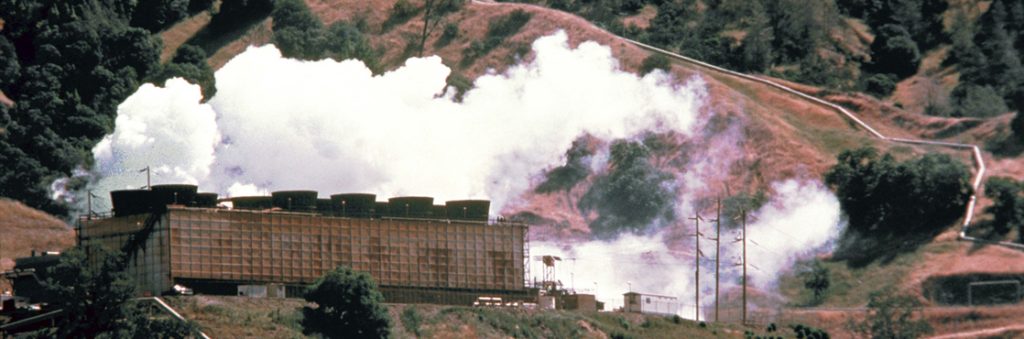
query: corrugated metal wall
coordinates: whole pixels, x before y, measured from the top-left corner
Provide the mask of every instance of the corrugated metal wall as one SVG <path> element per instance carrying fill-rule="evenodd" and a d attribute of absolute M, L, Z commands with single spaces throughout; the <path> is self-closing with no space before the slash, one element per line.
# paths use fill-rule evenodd
<path fill-rule="evenodd" d="M 309 283 L 340 264 L 371 274 L 379 285 L 436 288 L 519 290 L 524 288 L 523 269 L 525 224 L 491 224 L 438 220 L 388 219 L 348 219 L 298 213 L 276 213 L 180 208 L 171 208 L 167 218 L 170 224 L 171 270 L 173 277 L 179 278 L 302 284 Z"/>
<path fill-rule="evenodd" d="M 172 284 L 170 276 L 170 243 L 168 225 L 165 215 L 153 221 L 151 231 L 147 233 L 144 239 L 139 238 L 139 231 L 145 228 L 149 214 L 142 214 L 123 217 L 81 221 L 82 225 L 79 236 L 92 259 L 96 257 L 92 254 L 101 247 L 113 252 L 121 251 L 127 243 L 133 240 L 139 240 L 141 244 L 138 249 L 129 254 L 126 270 L 134 279 L 138 293 L 145 295 L 158 295 L 163 292 L 171 289 Z"/>

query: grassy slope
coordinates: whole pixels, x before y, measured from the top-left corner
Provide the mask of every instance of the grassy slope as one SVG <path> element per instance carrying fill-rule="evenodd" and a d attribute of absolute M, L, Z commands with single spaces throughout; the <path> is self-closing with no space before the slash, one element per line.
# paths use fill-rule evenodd
<path fill-rule="evenodd" d="M 505 310 L 452 306 L 389 304 L 388 308 L 392 321 L 392 332 L 399 338 L 421 337 L 426 338 L 607 338 L 615 333 L 637 338 L 741 338 L 746 328 L 735 325 L 700 325 L 691 321 L 681 320 L 675 321 L 671 318 L 632 314 L 556 311 Z M 167 298 L 168 302 L 186 317 L 195 320 L 207 334 L 213 337 L 252 338 L 285 338 L 302 337 L 300 322 L 302 317 L 300 310 L 306 303 L 300 299 L 258 299 L 235 297 L 192 296 Z M 784 331 L 782 335 L 792 335 Z"/>
<path fill-rule="evenodd" d="M 29 256 L 33 250 L 40 251 L 61 251 L 75 244 L 74 231 L 62 221 L 43 212 L 30 208 L 19 202 L 0 197 L 0 271 L 10 270 L 14 265 L 13 258 Z M 0 279 L 0 290 L 9 290 L 6 280 Z"/>
<path fill-rule="evenodd" d="M 908 156 L 926 150 L 921 148 L 880 144 L 832 112 L 756 83 L 704 70 L 691 65 L 676 63 L 672 69 L 679 79 L 700 74 L 707 82 L 713 97 L 709 107 L 718 112 L 737 112 L 747 117 L 745 150 L 750 164 L 757 163 L 755 183 L 765 184 L 775 179 L 799 175 L 817 177 L 830 165 L 835 154 L 848 147 L 871 144 Z M 993 247 L 974 249 L 971 245 L 954 242 L 947 231 L 937 242 L 900 256 L 888 264 L 875 264 L 853 270 L 840 263 L 828 263 L 836 276 L 848 281 L 860 279 L 862 284 L 838 283 L 825 306 L 860 306 L 872 289 L 888 284 L 894 284 L 908 290 L 920 289 L 919 282 L 928 275 L 944 273 L 946 262 L 956 262 L 957 271 L 1004 269 L 1024 270 L 1004 262 L 1024 262 L 1019 252 Z M 496 6 L 468 4 L 464 10 L 451 16 L 463 33 L 452 44 L 438 50 L 431 49 L 432 40 L 428 42 L 428 54 L 438 54 L 450 65 L 458 65 L 462 51 L 475 39 L 482 37 L 488 22 L 519 7 L 535 14 L 533 20 L 507 43 L 465 69 L 452 68 L 471 79 L 489 68 L 502 69 L 512 62 L 511 53 L 541 36 L 562 28 L 568 32 L 573 45 L 586 40 L 594 40 L 611 47 L 625 69 L 635 70 L 647 53 L 618 40 L 575 16 L 525 5 L 511 4 Z M 884 133 L 899 136 L 930 137 L 963 121 L 925 117 L 893 107 L 891 102 L 885 102 L 859 95 L 832 95 L 827 98 L 853 108 Z M 373 29 L 378 29 L 393 1 L 330 0 L 326 1 L 308 1 L 311 8 L 326 22 L 365 18 Z M 260 336 L 289 336 L 295 333 L 293 319 L 281 314 L 274 315 L 261 308 L 239 308 L 229 313 L 229 317 L 236 318 L 244 314 L 250 324 L 259 319 L 270 319 L 275 328 L 267 330 L 265 322 L 259 326 L 223 325 L 241 331 L 262 331 Z M 385 63 L 394 67 L 404 60 L 405 37 L 417 31 L 419 17 L 386 32 L 372 32 L 371 41 L 385 51 Z M 219 67 L 251 43 L 269 43 L 270 19 L 253 27 L 247 34 L 217 51 L 210 59 L 212 65 Z M 981 142 L 1001 132 L 1004 116 L 947 139 Z M 163 34 L 169 46 L 179 44 L 200 29 L 207 19 L 200 16 L 179 24 Z M 1017 158 L 986 156 L 994 173 L 1024 177 L 1024 171 Z M 220 305 L 185 306 L 186 314 L 196 314 L 202 324 L 216 328 L 216 321 L 202 319 L 204 313 L 222 313 L 217 307 L 233 309 L 235 302 Z M 801 300 L 800 283 L 791 276 L 783 280 L 782 293 L 794 300 Z M 550 214 L 555 215 L 571 209 L 555 197 L 534 197 L 537 201 L 556 200 Z M 70 232 L 56 237 L 59 244 L 71 244 Z M 288 301 L 281 306 L 293 309 L 302 305 L 300 301 Z M 916 104 L 898 99 L 912 111 Z M 821 94 L 817 89 L 802 86 L 802 90 Z M 452 328 L 438 333 L 460 333 Z M 10 224 L 0 223 L 0 228 L 9 228 Z M 169 48 L 163 55 L 168 56 L 174 50 Z M 978 266 L 979 261 L 993 264 Z"/>

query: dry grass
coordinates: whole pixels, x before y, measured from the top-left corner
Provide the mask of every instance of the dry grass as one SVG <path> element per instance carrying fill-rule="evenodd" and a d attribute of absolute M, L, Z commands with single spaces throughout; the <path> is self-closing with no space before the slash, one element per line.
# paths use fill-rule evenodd
<path fill-rule="evenodd" d="M 212 16 L 207 10 L 202 12 L 182 21 L 160 33 L 161 38 L 163 42 L 163 49 L 160 57 L 161 63 L 168 63 L 177 49 L 210 23 Z"/>
<path fill-rule="evenodd" d="M 0 197 L 0 272 L 12 269 L 14 265 L 14 258 L 29 256 L 33 250 L 40 251 L 62 251 L 73 246 L 75 242 L 74 231 L 62 221 L 43 212 L 30 208 L 19 202 Z M 0 290 L 6 290 L 10 288 L 5 279 L 0 281 Z"/>
<path fill-rule="evenodd" d="M 637 14 L 623 18 L 622 21 L 624 27 L 636 26 L 637 28 L 644 29 L 648 28 L 650 26 L 650 22 L 657 14 L 657 6 L 649 4 L 643 7 Z"/>

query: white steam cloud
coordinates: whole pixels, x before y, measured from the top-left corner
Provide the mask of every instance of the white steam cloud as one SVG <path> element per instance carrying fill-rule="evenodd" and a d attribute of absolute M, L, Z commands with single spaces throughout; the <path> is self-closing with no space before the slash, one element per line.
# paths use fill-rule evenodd
<path fill-rule="evenodd" d="M 342 192 L 372 192 L 383 198 L 400 195 L 425 195 L 443 199 L 490 198 L 495 213 L 530 187 L 530 178 L 556 163 L 577 136 L 586 133 L 605 139 L 629 137 L 646 130 L 688 133 L 705 95 L 703 83 L 696 77 L 680 88 L 662 71 L 642 77 L 621 70 L 609 48 L 589 41 L 571 49 L 564 31 L 534 42 L 535 59 L 504 72 L 480 77 L 461 103 L 454 101 L 444 85 L 450 70 L 436 57 L 409 59 L 403 67 L 375 77 L 361 61 L 301 61 L 283 58 L 274 46 L 252 47 L 216 72 L 218 94 L 206 104 L 200 103 L 199 87 L 171 79 L 161 88 L 146 84 L 119 107 L 116 130 L 93 149 L 100 178 L 93 190 L 99 193 L 144 185 L 145 177 L 136 171 L 150 165 L 154 184 L 190 182 L 204 190 L 236 195 L 288 189 L 314 189 L 325 195 Z"/>
<path fill-rule="evenodd" d="M 598 299 L 606 302 L 606 310 L 622 307 L 623 293 L 630 291 L 676 297 L 681 307 L 679 315 L 685 318 L 693 319 L 696 292 L 694 284 L 695 272 L 693 226 L 692 222 L 681 225 L 691 235 L 683 238 L 671 238 L 667 229 L 655 234 L 641 236 L 628 234 L 611 241 L 591 241 L 580 243 L 562 243 L 555 241 L 531 242 L 531 255 L 558 255 L 564 260 L 556 264 L 556 278 L 564 287 L 597 294 Z M 774 287 L 778 277 L 792 266 L 794 261 L 828 250 L 832 242 L 839 234 L 844 224 L 837 198 L 818 181 L 788 180 L 772 184 L 773 193 L 769 202 L 748 216 L 748 278 L 753 289 L 769 290 Z M 739 237 L 739 230 L 723 230 L 720 270 L 722 291 L 734 289 L 740 284 L 741 268 L 734 265 L 741 262 L 742 244 L 732 241 Z M 702 223 L 701 232 L 704 236 L 701 245 L 701 308 L 714 304 L 714 274 L 715 230 L 713 223 Z M 543 267 L 539 261 L 531 261 L 531 274 L 541 279 Z"/>
<path fill-rule="evenodd" d="M 589 41 L 571 49 L 564 31 L 533 42 L 534 60 L 478 78 L 461 103 L 454 101 L 444 82 L 450 71 L 438 57 L 414 58 L 395 70 L 375 77 L 361 61 L 301 61 L 283 58 L 274 46 L 252 47 L 216 72 L 218 95 L 201 104 L 200 88 L 179 79 L 168 80 L 162 88 L 146 84 L 119 106 L 115 130 L 93 149 L 99 180 L 90 184 L 90 190 L 104 198 L 107 191 L 145 186 L 145 175 L 138 170 L 150 166 L 154 184 L 190 182 L 201 189 L 233 196 L 263 194 L 273 190 L 314 189 L 325 195 L 343 192 L 375 192 L 380 199 L 402 195 L 428 195 L 441 200 L 475 198 L 492 199 L 492 212 L 500 212 L 530 188 L 531 179 L 559 163 L 574 139 L 585 133 L 605 140 L 633 137 L 644 131 L 674 131 L 688 137 L 704 125 L 696 120 L 707 95 L 703 81 L 695 77 L 679 87 L 668 74 L 658 71 L 640 77 L 622 70 L 608 48 Z M 679 222 L 652 235 L 624 235 L 615 240 L 577 243 L 532 242 L 531 255 L 561 255 L 557 277 L 567 287 L 593 292 L 611 308 L 620 307 L 626 290 L 679 297 L 683 317 L 693 317 L 693 238 L 679 238 L 678 233 L 693 233 L 692 224 Z M 751 281 L 761 287 L 772 286 L 775 277 L 795 259 L 827 244 L 841 228 L 838 202 L 819 182 L 787 181 L 774 185 L 771 202 L 752 214 L 748 235 L 757 245 L 750 245 Z M 723 183 L 725 174 L 742 153 L 732 148 L 742 140 L 742 128 L 732 126 L 696 145 L 718 156 L 713 163 L 696 156 L 677 180 L 681 204 L 676 208 L 680 215 L 690 215 L 696 208 L 689 203 Z M 704 260 L 701 283 L 702 305 L 713 295 L 710 260 Z M 739 270 L 723 263 L 723 288 L 738 281 Z M 738 255 L 739 246 L 723 240 L 723 262 Z M 701 243 L 705 256 L 715 252 L 711 241 Z M 110 207 L 104 199 L 93 201 L 95 211 Z M 542 267 L 533 261 L 531 273 L 540 279 Z M 701 227 L 708 237 L 714 229 Z M 600 153 L 594 163 L 604 162 Z"/>

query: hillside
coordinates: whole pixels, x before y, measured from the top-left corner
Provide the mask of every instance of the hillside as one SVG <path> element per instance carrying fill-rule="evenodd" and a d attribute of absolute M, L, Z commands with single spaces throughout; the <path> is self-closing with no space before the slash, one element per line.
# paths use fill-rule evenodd
<path fill-rule="evenodd" d="M 426 305 L 389 304 L 388 309 L 392 322 L 393 333 L 396 338 L 503 338 L 514 337 L 537 338 L 630 338 L 743 338 L 746 328 L 734 325 L 697 324 L 691 321 L 668 317 L 633 314 L 522 310 Z M 195 296 L 167 298 L 168 302 L 186 317 L 195 320 L 210 337 L 255 338 L 270 338 L 301 337 L 301 309 L 306 303 L 300 299 L 258 299 L 230 297 Z M 792 329 L 782 328 L 778 334 L 792 335 Z"/>
<path fill-rule="evenodd" d="M 0 272 L 12 269 L 14 265 L 14 258 L 30 256 L 33 251 L 39 252 L 48 251 L 62 251 L 73 246 L 75 242 L 75 232 L 65 222 L 43 212 L 30 208 L 19 202 L 6 199 L 0 199 L 0 251 Z M 4 279 L 0 284 L 0 290 L 9 290 Z"/>
<path fill-rule="evenodd" d="M 668 69 L 677 83 L 699 77 L 709 92 L 701 112 L 705 121 L 694 140 L 675 135 L 661 136 L 669 147 L 653 156 L 656 168 L 682 178 L 693 159 L 708 158 L 715 173 L 702 173 L 705 186 L 690 197 L 699 208 L 710 208 L 715 197 L 743 193 L 774 193 L 772 184 L 792 178 L 820 180 L 842 150 L 870 145 L 904 158 L 931 152 L 946 153 L 967 164 L 972 163 L 968 152 L 935 146 L 893 144 L 877 139 L 830 108 L 767 85 L 672 58 Z M 944 306 L 924 296 L 930 278 L 958 275 L 1022 275 L 1024 255 L 1020 250 L 958 241 L 959 224 L 950 226 L 929 242 L 904 253 L 894 253 L 891 260 L 857 268 L 822 256 L 838 282 L 820 306 L 831 309 L 802 308 L 806 293 L 799 278 L 789 271 L 781 278 L 778 299 L 773 291 L 756 291 L 769 296 L 755 302 L 766 308 L 787 307 L 778 319 L 821 324 L 833 334 L 844 333 L 845 317 L 859 315 L 870 291 L 889 285 L 914 295 L 930 307 L 926 314 L 940 334 L 1000 326 L 1024 321 L 1015 307 L 974 309 Z M 880 98 L 861 93 L 798 83 L 768 75 L 756 75 L 848 108 L 872 127 L 889 137 L 930 139 L 982 145 L 989 176 L 1002 176 L 1024 179 L 1024 158 L 1003 144 L 1012 133 L 1008 127 L 1012 112 L 989 118 L 931 116 L 923 114 L 932 101 L 949 96 L 960 77 L 954 66 L 942 64 L 951 46 L 945 43 L 925 54 L 919 72 L 899 82 L 891 95 Z M 528 4 L 471 1 L 445 19 L 456 26 L 459 33 L 449 43 L 438 44 L 439 32 L 426 41 L 424 55 L 437 55 L 454 71 L 451 78 L 471 82 L 481 75 L 499 73 L 516 63 L 532 60 L 531 44 L 539 38 L 564 30 L 572 48 L 591 40 L 608 47 L 623 69 L 638 73 L 651 51 L 630 43 L 574 14 Z M 460 337 L 470 333 L 480 337 L 530 336 L 557 337 L 572 335 L 601 338 L 620 332 L 637 337 L 740 337 L 744 328 L 717 325 L 705 328 L 690 322 L 612 314 L 510 312 L 430 306 L 414 306 L 422 315 L 422 328 L 402 322 L 401 337 L 418 328 L 429 337 Z M 172 300 L 187 317 L 196 319 L 211 335 L 239 337 L 298 337 L 295 311 L 303 302 L 289 299 L 279 304 L 247 299 L 198 297 Z M 422 13 L 386 28 L 395 1 L 306 0 L 306 4 L 325 25 L 337 22 L 363 22 L 365 36 L 379 55 L 382 70 L 395 69 L 416 53 L 408 47 L 422 27 Z M 589 240 L 592 215 L 579 211 L 579 202 L 597 179 L 593 174 L 565 192 L 548 193 L 529 192 L 501 212 L 505 215 L 529 215 L 536 224 L 531 239 Z M 26 255 L 33 249 L 58 250 L 74 244 L 73 233 L 62 221 L 6 199 L 0 206 L 0 269 L 10 266 L 10 257 Z M 207 63 L 217 70 L 250 45 L 267 44 L 274 40 L 273 20 L 267 16 L 226 40 L 208 54 Z M 467 63 L 464 51 L 487 37 L 488 25 L 519 10 L 532 15 L 528 22 L 491 51 Z M 160 59 L 165 63 L 212 20 L 210 12 L 201 12 L 159 33 L 164 45 Z M 851 54 L 864 54 L 873 37 L 860 19 L 847 19 L 838 34 Z M 657 9 L 649 5 L 627 20 L 639 27 L 650 25 Z M 983 210 L 993 202 L 979 193 L 979 206 L 974 215 L 984 222 L 990 218 Z M 411 306 L 391 305 L 389 309 L 397 324 Z M 689 243 L 673 244 L 672 250 L 691 250 Z M 674 236 L 691 231 L 678 224 Z M 610 141 L 590 140 L 596 146 Z"/>

